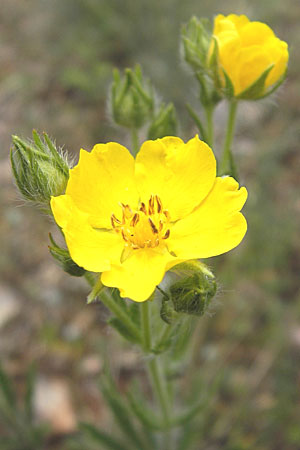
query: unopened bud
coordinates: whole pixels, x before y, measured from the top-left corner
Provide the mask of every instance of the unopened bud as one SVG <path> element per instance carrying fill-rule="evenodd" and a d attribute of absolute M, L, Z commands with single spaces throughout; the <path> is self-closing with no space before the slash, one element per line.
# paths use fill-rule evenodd
<path fill-rule="evenodd" d="M 57 149 L 54 142 L 53 143 L 45 132 L 42 137 L 35 131 L 33 131 L 33 141 L 23 140 L 16 136 L 12 136 L 11 161 L 13 174 L 18 188 L 20 192 L 25 199 L 39 204 L 46 212 L 50 212 L 50 202 L 51 196 L 57 196 L 63 194 L 65 190 L 69 176 L 69 165 L 66 158 L 61 151 Z"/>
<path fill-rule="evenodd" d="M 143 79 L 141 69 L 139 65 L 137 65 L 134 70 L 127 68 L 123 77 L 120 76 L 120 73 L 116 68 L 113 73 L 114 79 L 111 89 L 111 94 L 110 107 L 113 120 L 119 125 L 133 129 L 139 129 L 148 120 L 152 117 L 154 106 L 154 99 L 153 90 L 149 81 Z"/>
<path fill-rule="evenodd" d="M 63 248 L 59 247 L 54 240 L 51 234 L 49 234 L 50 242 L 51 240 L 51 245 L 49 245 L 49 250 L 51 254 L 65 272 L 73 276 L 79 277 L 84 275 L 86 271 L 86 270 L 79 266 L 72 260 L 68 250 Z"/>
<path fill-rule="evenodd" d="M 153 120 L 150 126 L 148 133 L 148 139 L 153 140 L 162 138 L 166 136 L 175 136 L 177 133 L 177 125 L 176 112 L 173 104 L 171 103 L 167 105 L 162 104 L 159 111 Z"/>
<path fill-rule="evenodd" d="M 171 301 L 170 301 L 163 299 L 160 311 L 160 316 L 162 320 L 168 324 L 171 324 L 177 321 L 178 319 L 178 314 L 175 310 Z"/>
<path fill-rule="evenodd" d="M 211 271 L 203 264 L 197 261 L 190 261 L 185 263 L 180 264 L 174 268 L 175 272 L 179 273 L 182 277 L 179 281 L 175 282 L 170 288 L 171 299 L 173 303 L 176 312 L 185 313 L 193 315 L 203 315 L 209 306 L 211 299 L 215 296 L 217 289 L 215 278 Z"/>
<path fill-rule="evenodd" d="M 183 26 L 182 31 L 182 46 L 183 56 L 186 62 L 197 72 L 207 71 L 207 57 L 211 42 L 212 28 L 211 24 L 208 20 L 203 18 L 199 20 L 198 18 L 192 17 L 187 25 Z"/>

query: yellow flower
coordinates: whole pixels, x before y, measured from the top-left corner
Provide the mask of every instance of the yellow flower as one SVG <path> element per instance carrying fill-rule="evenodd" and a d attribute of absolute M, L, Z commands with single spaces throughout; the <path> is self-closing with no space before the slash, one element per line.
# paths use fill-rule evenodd
<path fill-rule="evenodd" d="M 266 92 L 267 88 L 273 85 L 283 77 L 286 71 L 288 60 L 288 47 L 287 43 L 277 38 L 272 30 L 266 24 L 259 22 L 250 22 L 248 18 L 244 15 L 239 16 L 234 14 L 226 16 L 219 15 L 215 18 L 213 34 L 217 41 L 218 45 L 219 61 L 223 70 L 227 73 L 234 87 L 234 95 L 237 96 L 250 87 L 269 68 L 273 66 L 267 76 L 263 86 L 263 92 Z M 224 83 L 224 77 L 221 77 Z"/>
<path fill-rule="evenodd" d="M 244 216 L 239 212 L 248 197 L 245 187 L 240 188 L 235 180 L 229 177 L 222 178 L 216 177 L 216 161 L 211 149 L 196 137 L 185 143 L 177 137 L 167 137 L 153 141 L 146 141 L 142 146 L 135 160 L 126 148 L 117 143 L 97 144 L 90 153 L 81 149 L 78 165 L 71 170 L 65 195 L 51 198 L 51 206 L 57 224 L 62 228 L 72 259 L 88 271 L 102 272 L 101 280 L 104 285 L 119 288 L 121 295 L 139 302 L 147 300 L 163 278 L 166 271 L 182 261 L 219 255 L 237 246 L 245 234 L 247 226 Z"/>

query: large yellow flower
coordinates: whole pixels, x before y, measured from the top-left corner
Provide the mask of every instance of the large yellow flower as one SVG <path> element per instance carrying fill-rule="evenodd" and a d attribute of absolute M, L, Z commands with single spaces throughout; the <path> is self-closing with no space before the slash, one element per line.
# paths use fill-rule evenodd
<path fill-rule="evenodd" d="M 240 16 L 233 14 L 227 16 L 219 15 L 215 18 L 213 34 L 217 40 L 220 64 L 230 78 L 234 88 L 234 93 L 236 96 L 240 94 L 248 88 L 269 68 L 273 65 L 273 67 L 268 74 L 264 86 L 265 90 L 277 82 L 284 74 L 286 70 L 288 61 L 288 47 L 287 43 L 277 38 L 271 28 L 265 24 L 260 22 L 250 22 L 248 18 L 244 15 Z"/>
<path fill-rule="evenodd" d="M 140 302 L 148 299 L 169 268 L 185 260 L 210 257 L 229 251 L 240 243 L 246 231 L 247 223 L 240 211 L 248 196 L 245 187 L 240 188 L 235 180 L 229 177 L 216 178 L 216 161 L 211 149 L 196 137 L 185 143 L 177 137 L 167 137 L 153 141 L 146 141 L 142 146 L 135 160 L 126 148 L 116 143 L 97 144 L 90 153 L 81 149 L 78 165 L 71 170 L 65 194 L 51 199 L 51 207 L 57 224 L 62 228 L 72 259 L 88 271 L 102 272 L 101 280 L 104 285 L 119 288 L 121 295 Z"/>

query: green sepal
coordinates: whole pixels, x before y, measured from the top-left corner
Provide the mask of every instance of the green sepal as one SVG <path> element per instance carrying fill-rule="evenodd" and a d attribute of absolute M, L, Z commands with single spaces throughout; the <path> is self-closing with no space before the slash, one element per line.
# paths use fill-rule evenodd
<path fill-rule="evenodd" d="M 133 343 L 137 343 L 141 341 L 137 338 L 137 336 L 132 333 L 131 332 L 121 320 L 115 317 L 113 317 L 109 319 L 107 323 L 112 327 L 124 338 L 129 341 Z"/>
<path fill-rule="evenodd" d="M 90 293 L 87 298 L 87 304 L 89 304 L 98 299 L 99 296 L 102 290 L 105 288 L 101 281 L 101 277 L 99 276 Z"/>
<path fill-rule="evenodd" d="M 211 71 L 215 86 L 218 90 L 220 90 L 222 85 L 220 77 L 219 56 L 219 52 L 217 39 L 213 36 L 212 35 L 213 49 L 213 50 L 210 56 L 208 65 Z"/>
<path fill-rule="evenodd" d="M 225 81 L 225 86 L 223 89 L 224 94 L 226 97 L 230 99 L 234 97 L 234 87 L 232 82 L 226 71 L 223 69 L 222 69 Z"/>
<path fill-rule="evenodd" d="M 50 232 L 49 237 L 51 243 L 48 247 L 51 254 L 65 272 L 73 276 L 80 277 L 86 273 L 85 269 L 77 265 L 72 259 L 68 250 L 63 248 L 59 247 Z"/>
<path fill-rule="evenodd" d="M 236 98 L 246 100 L 256 100 L 261 98 L 265 93 L 265 82 L 267 77 L 274 66 L 274 63 L 267 68 L 253 84 L 239 94 Z"/>
<path fill-rule="evenodd" d="M 285 72 L 279 80 L 268 90 L 264 93 L 265 94 L 261 96 L 257 99 L 262 99 L 270 95 L 278 89 L 282 84 L 285 80 L 287 75 L 287 69 Z"/>
<path fill-rule="evenodd" d="M 148 130 L 148 139 L 153 140 L 165 137 L 166 136 L 175 136 L 177 133 L 177 122 L 176 113 L 174 105 L 170 103 L 166 105 L 162 103 L 158 112 L 153 119 Z"/>

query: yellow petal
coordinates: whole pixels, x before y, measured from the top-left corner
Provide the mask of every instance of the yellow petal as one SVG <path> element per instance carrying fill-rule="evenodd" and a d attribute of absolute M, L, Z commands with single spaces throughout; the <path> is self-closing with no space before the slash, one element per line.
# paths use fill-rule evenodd
<path fill-rule="evenodd" d="M 267 41 L 266 46 L 268 52 L 271 56 L 272 60 L 275 64 L 274 68 L 271 71 L 266 79 L 265 86 L 268 87 L 277 82 L 285 72 L 287 67 L 289 56 L 288 51 L 288 47 L 287 43 L 277 38 L 274 38 Z"/>
<path fill-rule="evenodd" d="M 242 46 L 262 45 L 270 38 L 275 37 L 274 33 L 271 28 L 267 25 L 263 23 L 254 21 L 255 22 L 250 22 L 239 30 L 240 37 L 241 37 Z"/>
<path fill-rule="evenodd" d="M 215 256 L 226 252 L 237 246 L 241 241 L 246 233 L 247 225 L 244 216 L 239 212 L 246 200 L 247 196 L 247 190 L 243 187 L 238 190 L 238 183 L 231 177 L 216 178 L 214 186 L 207 197 L 197 209 L 184 219 L 180 220 L 171 228 L 171 232 L 168 241 L 168 247 L 170 252 L 174 252 L 178 257 L 184 259 L 205 258 Z"/>
<path fill-rule="evenodd" d="M 249 19 L 246 17 L 248 16 L 242 15 L 231 14 L 227 16 L 227 19 L 232 22 L 237 30 L 237 31 L 241 32 L 239 31 L 244 28 L 249 22 Z"/>
<path fill-rule="evenodd" d="M 187 215 L 204 199 L 212 187 L 215 179 L 216 171 L 216 161 L 212 151 L 209 147 L 196 136 L 185 144 L 181 139 L 174 137 L 167 137 L 153 141 L 146 141 L 142 146 L 136 158 L 136 172 L 137 187 L 143 200 L 146 201 L 153 195 L 157 194 L 162 201 L 163 207 L 169 211 L 172 222 Z"/>
<path fill-rule="evenodd" d="M 90 153 L 81 149 L 79 162 L 77 166 L 70 170 L 70 178 L 67 185 L 66 194 L 70 195 L 78 208 L 83 211 L 89 214 L 89 221 L 92 226 L 96 228 L 111 228 L 110 218 L 113 212 L 117 216 L 121 215 L 121 211 L 120 202 L 134 206 L 138 203 L 138 194 L 135 188 L 134 179 L 134 159 L 126 148 L 117 143 L 109 143 L 105 144 L 97 144 Z"/>
<path fill-rule="evenodd" d="M 113 264 L 111 270 L 103 273 L 101 279 L 103 284 L 110 287 L 117 287 L 120 291 L 121 297 L 127 297 L 137 302 L 142 302 L 148 299 L 154 291 L 156 286 L 161 282 L 167 269 L 179 262 L 167 252 L 161 253 L 153 249 L 147 248 L 144 249 L 134 250 L 131 256 L 126 259 L 123 264 Z"/>
<path fill-rule="evenodd" d="M 62 228 L 71 257 L 78 265 L 90 271 L 101 272 L 105 270 L 109 270 L 111 266 L 111 262 L 115 262 L 120 260 L 121 254 L 124 247 L 124 242 L 122 238 L 113 231 L 101 231 L 93 229 L 88 222 L 88 214 L 79 210 L 72 199 L 68 194 L 56 197 L 52 197 L 51 202 L 51 206 L 54 217 L 58 225 Z"/>
<path fill-rule="evenodd" d="M 239 68 L 240 72 L 239 81 L 239 89 L 234 90 L 236 95 L 246 89 L 254 83 L 273 62 L 270 54 L 266 50 L 264 46 L 254 45 L 249 47 L 245 47 L 241 50 L 239 58 Z"/>

